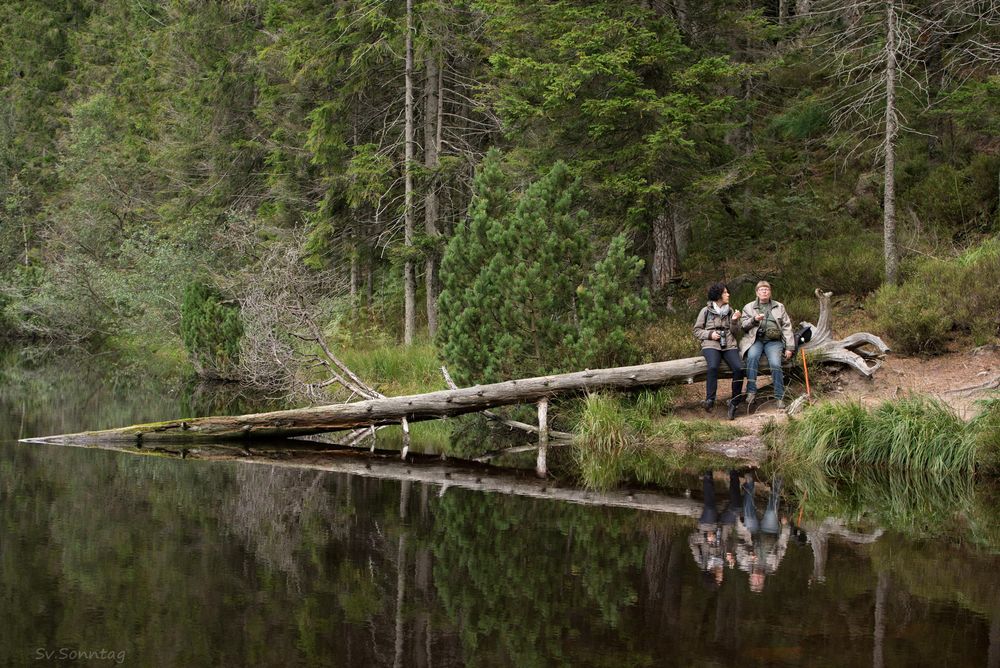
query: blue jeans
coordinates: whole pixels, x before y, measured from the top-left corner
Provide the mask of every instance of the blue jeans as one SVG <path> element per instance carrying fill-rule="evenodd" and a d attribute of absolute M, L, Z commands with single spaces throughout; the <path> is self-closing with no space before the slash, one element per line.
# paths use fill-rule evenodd
<path fill-rule="evenodd" d="M 746 375 L 748 380 L 747 393 L 757 393 L 756 381 L 760 357 L 763 352 L 766 356 L 772 376 L 775 399 L 783 399 L 784 388 L 782 371 L 781 366 L 784 349 L 784 344 L 782 340 L 771 341 L 758 338 L 749 349 L 747 353 Z"/>

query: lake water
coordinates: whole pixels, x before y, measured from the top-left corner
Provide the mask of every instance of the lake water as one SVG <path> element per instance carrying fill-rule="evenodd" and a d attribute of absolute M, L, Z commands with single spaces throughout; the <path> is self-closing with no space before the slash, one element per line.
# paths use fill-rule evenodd
<path fill-rule="evenodd" d="M 193 391 L 93 357 L 28 364 L 8 352 L 0 366 L 0 665 L 273 666 L 659 666 L 663 665 L 1000 666 L 1000 572 L 990 499 L 969 488 L 944 486 L 944 498 L 909 493 L 890 509 L 858 511 L 884 496 L 854 492 L 838 502 L 855 517 L 828 518 L 807 512 L 800 530 L 748 541 L 725 526 L 703 531 L 692 516 L 592 506 L 321 471 L 227 461 L 209 462 L 18 442 L 19 438 L 116 426 L 207 412 L 241 412 L 247 404 Z M 725 474 L 720 474 L 719 506 L 725 508 Z"/>

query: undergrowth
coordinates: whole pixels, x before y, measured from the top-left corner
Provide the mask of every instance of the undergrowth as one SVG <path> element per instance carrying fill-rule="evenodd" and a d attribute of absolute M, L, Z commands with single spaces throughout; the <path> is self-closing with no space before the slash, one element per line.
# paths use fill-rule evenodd
<path fill-rule="evenodd" d="M 665 414 L 668 404 L 662 391 L 645 391 L 634 397 L 596 393 L 586 396 L 575 429 L 577 437 L 573 453 L 577 473 L 584 487 L 603 490 L 626 483 L 667 485 L 683 471 L 723 464 L 721 459 L 695 452 L 692 447 L 703 442 L 727 440 L 743 434 L 738 427 L 709 420 L 684 421 Z"/>

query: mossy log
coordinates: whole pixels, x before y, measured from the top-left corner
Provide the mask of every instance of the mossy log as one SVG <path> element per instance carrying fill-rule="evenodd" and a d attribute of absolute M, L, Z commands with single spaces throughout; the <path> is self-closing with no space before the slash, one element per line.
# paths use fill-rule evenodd
<path fill-rule="evenodd" d="M 52 443 L 77 444 L 100 443 L 130 443 L 139 447 L 148 442 L 202 442 L 228 440 L 294 437 L 361 427 L 397 424 L 404 418 L 412 422 L 450 417 L 507 405 L 533 403 L 545 397 L 606 389 L 626 390 L 690 382 L 704 378 L 707 370 L 704 357 L 689 358 L 624 367 L 587 370 L 397 397 L 383 397 L 348 403 L 237 416 L 222 416 L 182 419 L 104 430 L 34 439 Z M 841 340 L 833 340 L 831 335 L 830 294 L 817 291 L 822 311 L 812 339 L 804 348 L 813 362 L 830 362 L 846 364 L 870 377 L 881 363 L 878 358 L 889 350 L 879 337 L 866 333 L 858 333 Z M 874 346 L 875 352 L 856 351 L 864 344 Z"/>

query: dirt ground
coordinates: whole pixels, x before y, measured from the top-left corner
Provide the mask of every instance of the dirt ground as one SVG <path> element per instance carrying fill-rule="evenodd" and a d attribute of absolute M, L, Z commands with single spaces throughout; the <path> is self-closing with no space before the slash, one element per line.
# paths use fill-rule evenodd
<path fill-rule="evenodd" d="M 991 344 L 970 350 L 956 350 L 934 357 L 905 356 L 889 353 L 871 380 L 845 366 L 831 365 L 818 369 L 810 369 L 810 382 L 813 400 L 855 400 L 869 406 L 910 393 L 930 395 L 950 405 L 961 416 L 969 420 L 976 414 L 975 402 L 1000 387 L 1000 345 Z M 742 405 L 734 422 L 748 434 L 735 440 L 708 446 L 709 450 L 732 457 L 759 462 L 765 451 L 759 435 L 770 421 L 784 422 L 788 417 L 776 408 L 770 389 L 770 378 L 763 375 L 757 402 L 751 410 Z M 729 396 L 729 380 L 719 382 L 719 400 L 712 412 L 707 414 L 701 406 L 705 391 L 704 382 L 682 386 L 676 409 L 678 417 L 693 419 L 698 418 L 727 419 L 725 401 Z M 806 393 L 802 378 L 793 378 L 787 388 L 786 399 L 793 399 Z"/>

